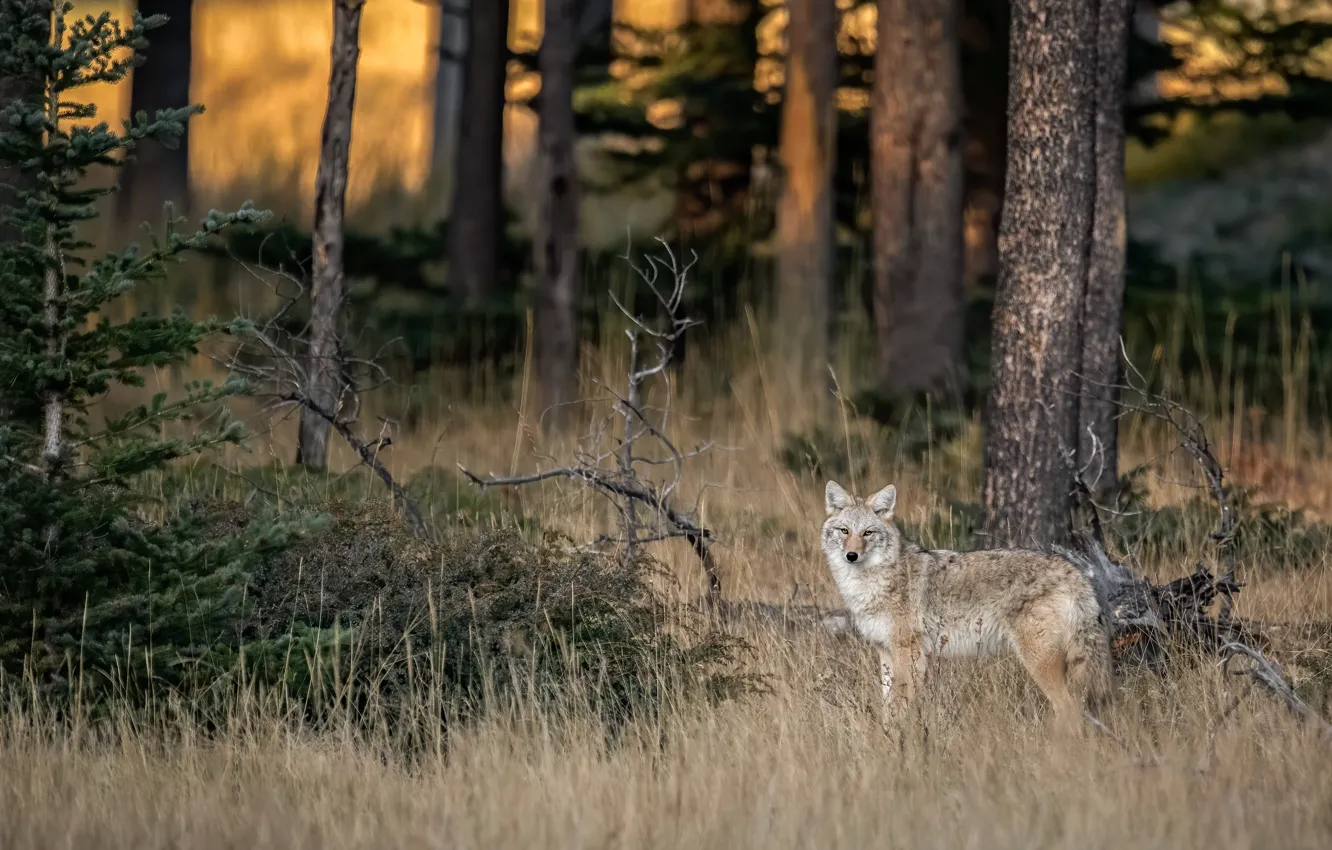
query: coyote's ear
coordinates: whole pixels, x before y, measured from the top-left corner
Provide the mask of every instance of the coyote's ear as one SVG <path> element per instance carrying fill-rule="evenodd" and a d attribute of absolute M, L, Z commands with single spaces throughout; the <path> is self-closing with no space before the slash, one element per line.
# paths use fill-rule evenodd
<path fill-rule="evenodd" d="M 851 506 L 853 501 L 847 492 L 835 481 L 829 480 L 826 485 L 825 494 L 826 509 L 829 516 Z"/>
<path fill-rule="evenodd" d="M 878 492 L 868 500 L 869 507 L 884 520 L 892 519 L 896 502 L 896 492 L 895 485 L 890 484 Z"/>

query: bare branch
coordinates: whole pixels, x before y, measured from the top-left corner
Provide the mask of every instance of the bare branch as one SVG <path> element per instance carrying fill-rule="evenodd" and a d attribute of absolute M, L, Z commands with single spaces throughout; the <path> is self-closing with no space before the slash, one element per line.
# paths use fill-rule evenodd
<path fill-rule="evenodd" d="M 688 330 L 700 323 L 681 313 L 689 273 L 698 259 L 695 253 L 684 263 L 664 240 L 658 239 L 665 257 L 648 256 L 645 265 L 634 261 L 631 242 L 622 258 L 657 300 L 656 317 L 649 319 L 635 313 L 612 291 L 609 295 L 611 303 L 628 322 L 629 359 L 623 389 L 604 388 L 612 405 L 610 415 L 590 421 L 587 435 L 573 450 L 573 463 L 559 464 L 531 475 L 483 478 L 458 465 L 463 475 L 480 487 L 521 486 L 556 479 L 579 481 L 606 497 L 615 509 L 621 526 L 618 534 L 603 534 L 590 545 L 619 544 L 630 555 L 637 546 L 681 537 L 688 541 L 700 560 L 707 578 L 709 604 L 714 607 L 720 596 L 720 581 L 711 545 L 714 536 L 695 519 L 696 512 L 679 511 L 672 503 L 684 474 L 684 462 L 711 449 L 709 442 L 685 453 L 667 435 L 671 398 L 670 370 L 676 345 Z M 660 411 L 660 425 L 650 420 L 646 396 L 650 381 L 664 382 L 666 401 Z M 657 483 L 639 474 L 638 466 L 670 466 L 668 479 Z M 642 441 L 656 442 L 658 451 L 643 451 L 636 448 Z M 609 435 L 612 421 L 618 421 L 618 440 Z"/>

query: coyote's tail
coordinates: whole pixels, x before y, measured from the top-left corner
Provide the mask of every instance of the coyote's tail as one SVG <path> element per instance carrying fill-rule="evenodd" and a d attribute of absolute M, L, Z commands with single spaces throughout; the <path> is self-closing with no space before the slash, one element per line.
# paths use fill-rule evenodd
<path fill-rule="evenodd" d="M 1070 688 L 1074 694 L 1082 697 L 1088 710 L 1095 716 L 1111 700 L 1114 684 L 1110 647 L 1108 621 L 1100 606 L 1096 605 L 1093 611 L 1089 611 L 1076 623 L 1066 658 L 1066 668 Z"/>

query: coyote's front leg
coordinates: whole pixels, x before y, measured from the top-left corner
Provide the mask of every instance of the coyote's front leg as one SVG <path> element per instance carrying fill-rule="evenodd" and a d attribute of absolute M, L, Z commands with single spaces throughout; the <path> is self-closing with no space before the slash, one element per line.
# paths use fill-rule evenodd
<path fill-rule="evenodd" d="M 894 644 L 891 650 L 891 662 L 900 695 L 896 701 L 900 706 L 898 710 L 899 715 L 905 710 L 918 710 L 922 692 L 925 686 L 928 670 L 928 662 L 924 649 L 924 641 L 920 635 L 902 635 Z"/>

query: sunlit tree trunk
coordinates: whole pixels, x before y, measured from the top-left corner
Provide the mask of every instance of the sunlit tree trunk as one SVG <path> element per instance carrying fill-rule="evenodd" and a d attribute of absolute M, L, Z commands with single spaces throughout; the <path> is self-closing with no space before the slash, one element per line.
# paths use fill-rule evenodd
<path fill-rule="evenodd" d="M 838 14 L 835 4 L 821 0 L 790 0 L 787 35 L 788 49 L 779 154 L 784 183 L 777 209 L 776 233 L 777 267 L 776 317 L 782 350 L 792 365 L 799 365 L 802 380 L 824 381 L 830 352 L 830 322 L 834 291 L 835 250 L 834 185 L 836 132 L 836 42 Z"/>

